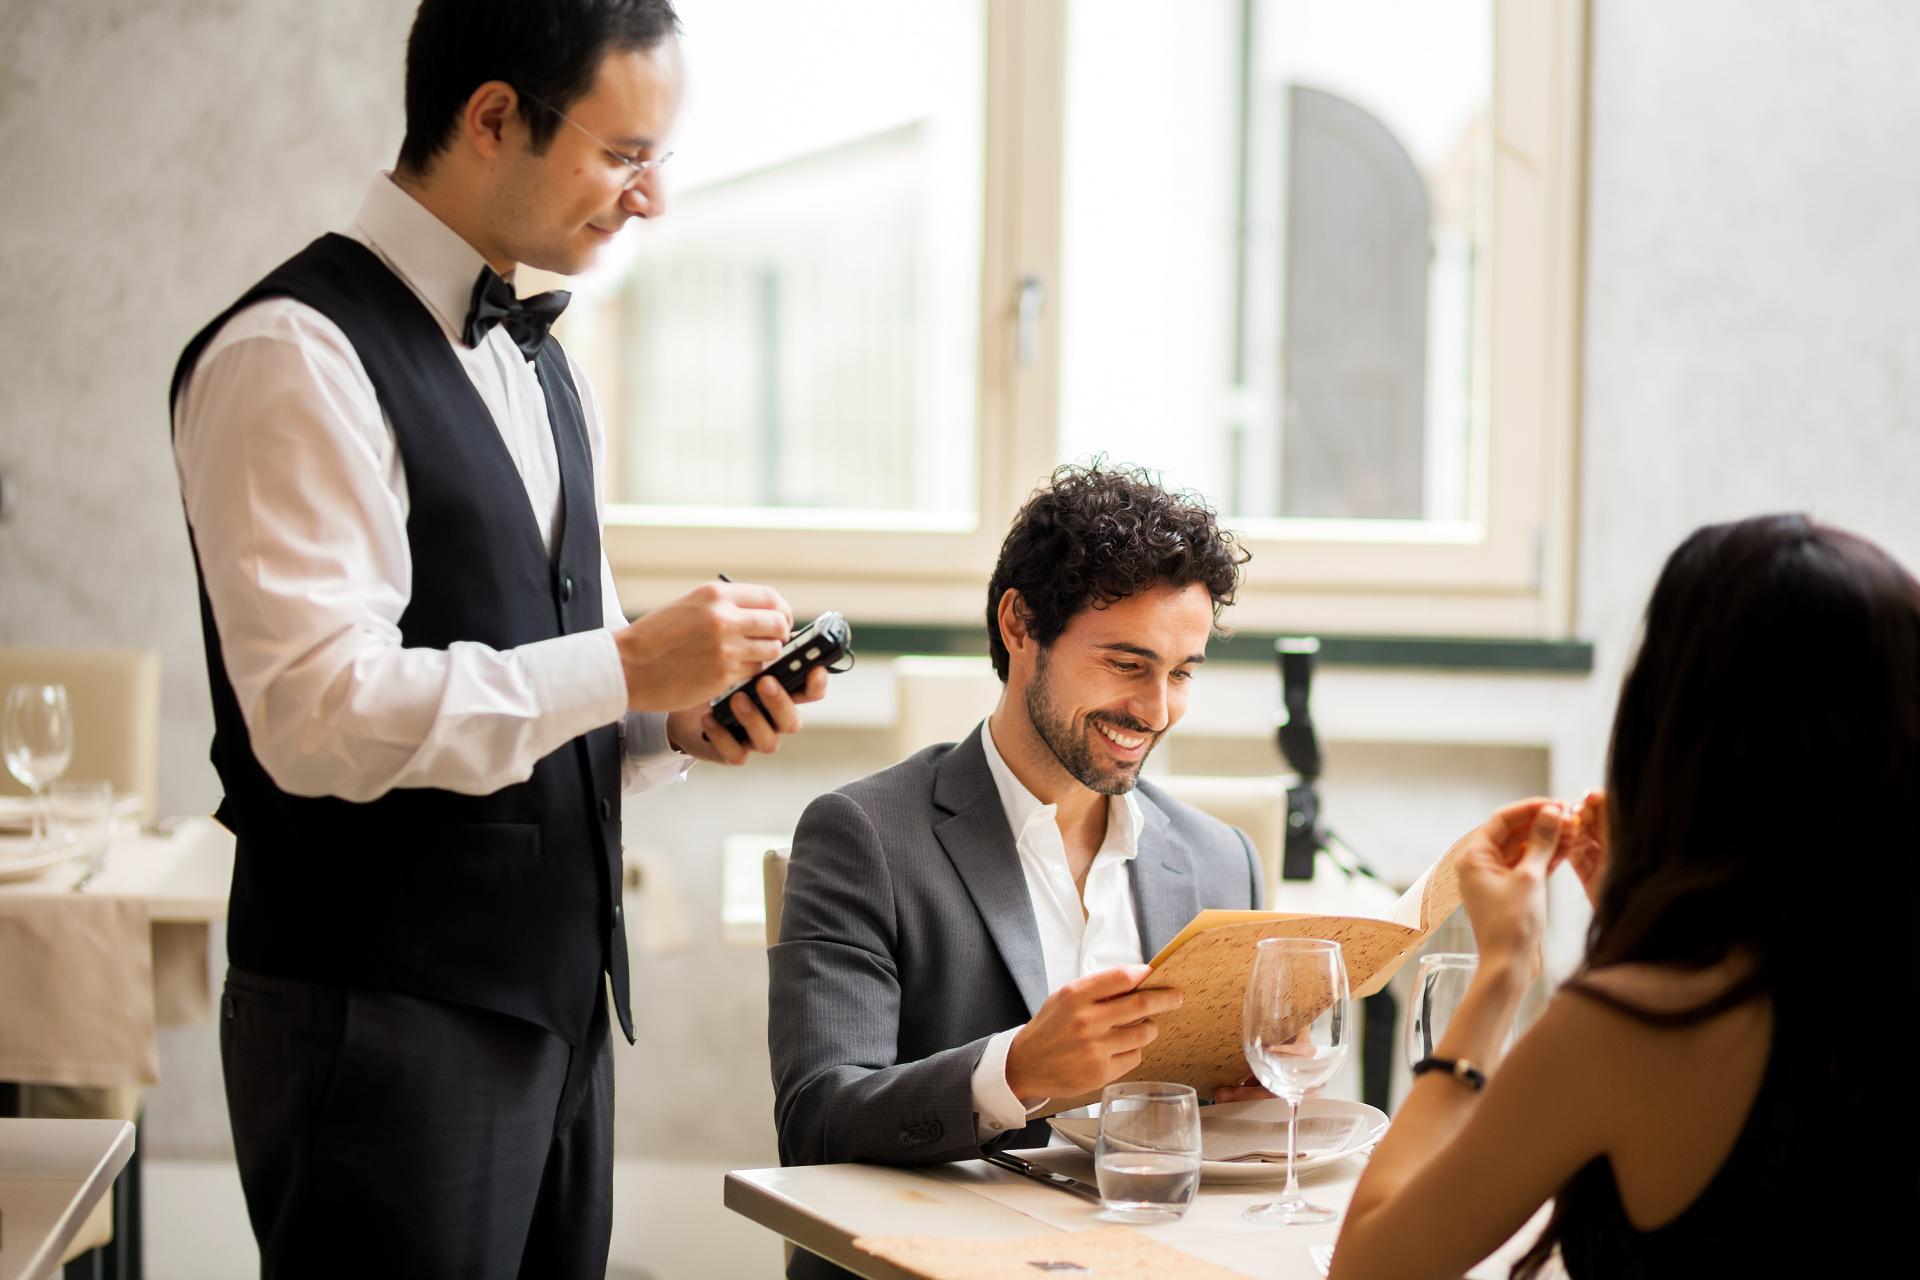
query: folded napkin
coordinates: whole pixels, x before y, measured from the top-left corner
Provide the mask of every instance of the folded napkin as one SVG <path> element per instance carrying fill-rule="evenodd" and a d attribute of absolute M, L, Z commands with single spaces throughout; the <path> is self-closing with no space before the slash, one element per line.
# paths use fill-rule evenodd
<path fill-rule="evenodd" d="M 1239 1117 L 1209 1117 L 1202 1122 L 1202 1159 L 1212 1161 L 1234 1161 L 1258 1159 L 1284 1161 L 1287 1156 L 1287 1126 L 1285 1122 Z M 1362 1120 L 1357 1115 L 1305 1117 L 1298 1122 L 1296 1136 L 1297 1154 L 1302 1157 L 1342 1151 L 1358 1142 Z"/>

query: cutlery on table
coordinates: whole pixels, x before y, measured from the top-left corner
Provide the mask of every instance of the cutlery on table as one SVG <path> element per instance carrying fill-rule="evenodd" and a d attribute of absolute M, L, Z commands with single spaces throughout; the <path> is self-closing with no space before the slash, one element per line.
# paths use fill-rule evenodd
<path fill-rule="evenodd" d="M 1100 1204 L 1100 1194 L 1096 1188 L 1084 1182 L 1036 1165 L 1022 1158 L 1003 1151 L 990 1151 L 982 1157 L 987 1163 Z"/>

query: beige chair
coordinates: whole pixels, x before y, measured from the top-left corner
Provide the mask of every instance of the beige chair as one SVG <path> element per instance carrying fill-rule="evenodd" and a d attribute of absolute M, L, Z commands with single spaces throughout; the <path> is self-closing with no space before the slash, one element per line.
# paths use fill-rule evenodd
<path fill-rule="evenodd" d="M 909 657 L 897 658 L 893 664 L 896 692 L 896 713 L 892 731 L 895 758 L 903 758 L 927 746 L 962 739 L 996 707 L 1002 686 L 986 657 Z"/>
<path fill-rule="evenodd" d="M 143 820 L 154 816 L 158 750 L 160 667 L 157 651 L 138 649 L 0 648 L 0 690 L 22 681 L 57 682 L 66 687 L 75 726 L 73 758 L 64 776 L 107 780 L 118 793 L 140 795 Z M 0 773 L 0 793 L 21 794 L 23 790 L 10 774 Z"/>
<path fill-rule="evenodd" d="M 0 648 L 0 690 L 20 682 L 54 682 L 65 686 L 74 722 L 74 754 L 64 777 L 108 780 L 116 793 L 140 795 L 142 819 L 154 817 L 158 747 L 160 664 L 157 652 L 143 649 L 75 648 Z M 136 1118 L 142 1101 L 136 1088 L 85 1088 L 26 1083 L 20 1089 L 22 1115 L 44 1118 Z M 68 1246 L 63 1262 L 112 1241 L 115 1195 L 101 1199 Z M 15 795 L 24 791 L 10 775 L 0 771 L 0 791 Z"/>
<path fill-rule="evenodd" d="M 1286 792 L 1292 778 L 1278 775 L 1242 776 L 1176 774 L 1153 776 L 1149 780 L 1178 800 L 1246 832 L 1261 863 L 1264 902 L 1275 903 L 1279 882 L 1285 831 Z"/>
<path fill-rule="evenodd" d="M 763 880 L 766 941 L 769 948 L 778 942 L 784 898 L 784 891 L 790 860 L 790 847 L 777 847 L 766 851 L 763 856 Z M 790 1241 L 783 1241 L 785 1263 L 782 1269 L 782 1275 L 793 1260 L 795 1245 Z"/>
<path fill-rule="evenodd" d="M 791 849 L 784 847 L 767 850 L 763 856 L 763 883 L 765 907 L 765 930 L 766 942 L 769 947 L 778 942 L 786 881 Z"/>

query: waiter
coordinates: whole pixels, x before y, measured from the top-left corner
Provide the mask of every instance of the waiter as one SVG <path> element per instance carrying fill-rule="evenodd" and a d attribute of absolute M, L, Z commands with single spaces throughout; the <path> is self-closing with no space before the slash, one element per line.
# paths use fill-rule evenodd
<path fill-rule="evenodd" d="M 546 333 L 567 295 L 513 296 L 515 265 L 579 273 L 628 220 L 662 213 L 658 172 L 683 83 L 675 13 L 666 0 L 424 0 L 407 44 L 405 138 L 395 170 L 374 176 L 355 220 L 276 268 L 188 343 L 172 385 L 175 454 L 199 578 L 224 822 L 237 835 L 221 1045 L 237 1158 L 265 1275 L 604 1276 L 611 1224 L 611 1014 L 633 1040 L 620 895 L 620 795 L 681 775 L 690 758 L 737 765 L 800 727 L 794 705 L 824 694 L 824 672 L 794 700 L 764 679 L 765 714 L 736 697 L 747 745 L 718 728 L 704 704 L 772 659 L 793 622 L 788 604 L 767 587 L 711 582 L 629 624 L 619 611 L 599 532 L 604 431 L 589 383 Z"/>

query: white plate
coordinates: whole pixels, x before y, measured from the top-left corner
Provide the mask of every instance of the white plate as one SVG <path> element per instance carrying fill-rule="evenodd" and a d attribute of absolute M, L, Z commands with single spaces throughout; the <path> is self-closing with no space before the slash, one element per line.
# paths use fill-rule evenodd
<path fill-rule="evenodd" d="M 1303 1125 L 1315 1120 L 1354 1121 L 1349 1139 L 1341 1148 L 1299 1155 L 1296 1164 L 1303 1171 L 1330 1164 L 1370 1148 L 1385 1131 L 1387 1115 L 1367 1104 L 1336 1099 L 1308 1098 L 1301 1104 L 1300 1119 Z M 1258 1099 L 1200 1108 L 1203 1136 L 1210 1121 L 1226 1119 L 1265 1121 L 1273 1125 L 1273 1148 L 1285 1153 L 1287 1104 L 1280 1099 Z M 1277 1160 L 1201 1161 L 1202 1180 L 1217 1182 L 1254 1182 L 1285 1178 L 1286 1166 L 1284 1154 Z M 1092 1153 L 1098 1128 L 1097 1116 L 1061 1115 L 1048 1120 L 1053 1130 L 1083 1150 Z"/>
<path fill-rule="evenodd" d="M 38 854 L 30 852 L 32 844 L 30 836 L 0 837 L 0 882 L 30 879 L 55 866 L 62 864 L 74 856 L 76 850 L 66 846 L 52 847 Z"/>
<path fill-rule="evenodd" d="M 13 834 L 28 832 L 32 817 L 31 798 L 26 796 L 0 795 L 0 833 Z M 117 818 L 133 818 L 139 815 L 143 806 L 143 797 L 136 792 L 114 796 L 113 811 Z M 40 804 L 46 804 L 43 796 Z"/>

